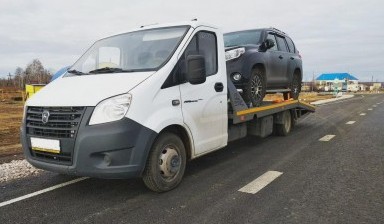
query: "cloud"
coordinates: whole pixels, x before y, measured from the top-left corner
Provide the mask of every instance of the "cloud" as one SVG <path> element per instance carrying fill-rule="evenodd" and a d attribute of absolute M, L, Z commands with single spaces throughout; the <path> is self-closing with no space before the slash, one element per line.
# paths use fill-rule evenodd
<path fill-rule="evenodd" d="M 225 32 L 246 29 L 272 26 L 281 29 L 291 36 L 303 56 L 304 72 L 306 79 L 311 78 L 313 73 L 350 71 L 364 77 L 370 77 L 371 71 L 375 71 L 375 75 L 384 81 L 384 65 L 383 61 L 384 43 L 384 18 L 382 14 L 384 2 L 377 0 L 364 1 L 352 0 L 324 0 L 320 1 L 288 0 L 284 1 L 278 0 L 263 1 L 243 0 L 232 2 L 225 2 L 217 0 L 197 0 L 193 1 L 159 0 L 145 1 L 133 0 L 129 1 L 121 0 L 112 0 L 105 2 L 86 0 L 81 1 L 69 0 L 65 1 L 21 0 L 2 0 L 2 6 L 0 10 L 0 77 L 14 71 L 17 66 L 23 67 L 34 58 L 39 58 L 45 66 L 54 70 L 71 64 L 97 39 L 114 34 L 121 33 L 144 24 L 160 23 L 184 20 L 195 18 L 221 27 Z"/>

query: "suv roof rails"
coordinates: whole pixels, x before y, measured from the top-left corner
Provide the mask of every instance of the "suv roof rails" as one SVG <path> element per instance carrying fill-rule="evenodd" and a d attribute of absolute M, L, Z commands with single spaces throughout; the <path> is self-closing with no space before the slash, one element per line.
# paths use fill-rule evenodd
<path fill-rule="evenodd" d="M 151 24 L 141 25 L 140 28 L 144 28 L 144 27 L 160 24 L 158 23 L 155 23 Z"/>
<path fill-rule="evenodd" d="M 283 34 L 287 34 L 286 33 L 276 28 L 272 27 L 269 28 L 275 31 L 277 31 Z"/>

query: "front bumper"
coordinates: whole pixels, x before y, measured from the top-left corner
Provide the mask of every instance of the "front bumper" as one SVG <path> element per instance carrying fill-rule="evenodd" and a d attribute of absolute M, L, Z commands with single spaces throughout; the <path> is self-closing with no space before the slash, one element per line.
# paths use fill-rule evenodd
<path fill-rule="evenodd" d="M 67 165 L 58 163 L 52 160 L 36 157 L 31 148 L 31 144 L 30 137 L 40 137 L 27 135 L 25 121 L 21 130 L 21 140 L 25 156 L 28 162 L 38 168 L 64 174 L 102 178 L 129 178 L 141 176 L 146 164 L 147 157 L 153 142 L 157 135 L 153 130 L 149 129 L 130 119 L 124 118 L 119 121 L 96 125 L 89 126 L 87 124 L 94 108 L 87 108 L 78 130 L 77 135 L 72 146 L 72 163 Z M 65 145 L 65 140 L 60 142 Z M 62 145 L 62 148 L 69 147 Z"/>

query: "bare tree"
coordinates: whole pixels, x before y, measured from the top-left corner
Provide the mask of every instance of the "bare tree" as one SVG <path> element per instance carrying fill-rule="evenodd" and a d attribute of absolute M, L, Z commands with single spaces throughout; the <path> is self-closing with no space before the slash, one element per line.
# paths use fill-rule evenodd
<path fill-rule="evenodd" d="M 45 84 L 49 82 L 51 78 L 51 75 L 48 70 L 44 69 L 43 65 L 42 64 L 38 59 L 34 59 L 30 64 L 28 64 L 25 70 L 25 75 L 26 83 L 32 83 Z"/>
<path fill-rule="evenodd" d="M 24 78 L 25 73 L 23 69 L 21 67 L 17 67 L 14 73 L 14 77 L 15 81 L 16 84 L 19 89 L 23 89 L 24 87 L 24 80 L 25 76 Z"/>

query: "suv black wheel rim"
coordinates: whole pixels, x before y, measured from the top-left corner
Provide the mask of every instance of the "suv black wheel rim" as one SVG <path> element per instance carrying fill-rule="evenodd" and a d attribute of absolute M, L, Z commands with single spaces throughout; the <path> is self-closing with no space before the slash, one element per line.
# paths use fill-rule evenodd
<path fill-rule="evenodd" d="M 251 93 L 253 98 L 257 100 L 262 98 L 262 94 L 263 88 L 262 81 L 260 77 L 260 75 L 254 75 L 251 81 Z"/>
<path fill-rule="evenodd" d="M 291 89 L 291 94 L 294 99 L 297 99 L 299 97 L 300 91 L 301 87 L 300 89 L 301 82 L 300 84 L 300 79 L 298 75 L 294 75 L 292 82 Z"/>

